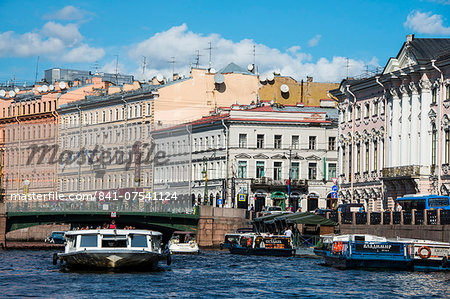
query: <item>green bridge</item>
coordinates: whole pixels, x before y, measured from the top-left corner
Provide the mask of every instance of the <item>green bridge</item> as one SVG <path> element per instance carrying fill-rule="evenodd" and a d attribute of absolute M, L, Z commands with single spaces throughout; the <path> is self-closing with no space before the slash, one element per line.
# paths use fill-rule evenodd
<path fill-rule="evenodd" d="M 5 243 L 7 233 L 15 230 L 43 224 L 71 224 L 72 228 L 89 226 L 94 228 L 108 224 L 114 219 L 119 228 L 127 226 L 132 226 L 138 228 L 156 230 L 162 232 L 165 236 L 169 235 L 176 230 L 181 230 L 196 231 L 199 220 L 199 214 L 198 209 L 191 209 L 166 205 L 154 206 L 143 205 L 139 203 L 128 205 L 122 205 L 118 203 L 110 204 L 99 204 L 95 202 L 76 203 L 48 202 L 35 202 L 31 203 L 21 202 L 5 202 L 0 204 L 0 246 Z"/>

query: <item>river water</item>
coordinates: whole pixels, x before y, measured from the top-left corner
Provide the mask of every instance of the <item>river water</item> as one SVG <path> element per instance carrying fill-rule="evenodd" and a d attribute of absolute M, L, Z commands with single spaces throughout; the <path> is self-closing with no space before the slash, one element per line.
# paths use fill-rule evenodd
<path fill-rule="evenodd" d="M 174 256 L 171 267 L 161 263 L 159 271 L 144 273 L 72 272 L 61 271 L 58 266 L 52 265 L 52 251 L 16 250 L 0 251 L 0 297 L 66 297 L 89 298 L 124 297 L 240 297 L 268 297 L 279 296 L 288 297 L 292 296 L 324 298 L 333 297 L 350 297 L 354 298 L 367 297 L 450 297 L 450 272 L 425 273 L 419 272 L 345 270 L 340 270 L 320 265 L 321 260 L 313 258 L 301 258 L 295 257 L 287 258 L 231 255 L 226 251 L 205 251 L 199 256 Z"/>

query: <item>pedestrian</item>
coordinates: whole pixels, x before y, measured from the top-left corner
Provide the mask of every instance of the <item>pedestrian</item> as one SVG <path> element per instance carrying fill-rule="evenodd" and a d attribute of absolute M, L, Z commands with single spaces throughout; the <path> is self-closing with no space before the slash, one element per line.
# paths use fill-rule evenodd
<path fill-rule="evenodd" d="M 113 219 L 110 225 L 109 224 L 109 229 L 116 229 L 115 219 L 114 221 Z"/>
<path fill-rule="evenodd" d="M 396 209 L 394 209 L 398 212 L 401 212 L 402 211 L 402 207 L 397 201 L 396 205 Z"/>

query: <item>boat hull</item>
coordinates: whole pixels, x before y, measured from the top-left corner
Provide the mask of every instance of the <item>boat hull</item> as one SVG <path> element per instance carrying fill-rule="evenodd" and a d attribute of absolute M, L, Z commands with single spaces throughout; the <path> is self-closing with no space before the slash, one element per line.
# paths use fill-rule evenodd
<path fill-rule="evenodd" d="M 389 260 L 367 259 L 350 259 L 345 257 L 331 256 L 321 256 L 324 257 L 325 264 L 339 269 L 359 269 L 357 268 L 366 269 L 385 269 L 408 270 L 414 270 L 414 266 L 411 261 Z"/>
<path fill-rule="evenodd" d="M 90 251 L 81 251 L 66 253 L 59 253 L 58 258 L 63 262 L 66 267 L 73 269 L 122 269 L 145 270 L 151 270 L 156 268 L 159 261 L 168 259 L 167 254 L 162 254 L 146 251 L 125 250 L 120 252 L 111 250 L 95 250 Z"/>
<path fill-rule="evenodd" d="M 230 249 L 230 253 L 234 254 L 247 255 L 252 255 L 273 256 L 282 256 L 286 257 L 293 256 L 294 254 L 294 250 L 292 249 L 281 249 L 275 248 L 277 249 L 256 248 L 249 248 L 232 246 Z"/>

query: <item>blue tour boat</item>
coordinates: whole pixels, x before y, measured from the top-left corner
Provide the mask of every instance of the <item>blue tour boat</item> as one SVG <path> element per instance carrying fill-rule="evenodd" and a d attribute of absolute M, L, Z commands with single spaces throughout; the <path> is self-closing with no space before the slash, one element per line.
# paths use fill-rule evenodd
<path fill-rule="evenodd" d="M 322 257 L 327 265 L 342 269 L 357 268 L 377 268 L 392 269 L 433 271 L 442 270 L 450 270 L 450 263 L 447 262 L 450 257 L 450 243 L 439 242 L 424 240 L 406 239 L 402 238 L 392 239 L 370 235 L 350 234 L 348 235 L 333 235 L 325 236 L 319 243 L 314 250 L 317 255 Z"/>

